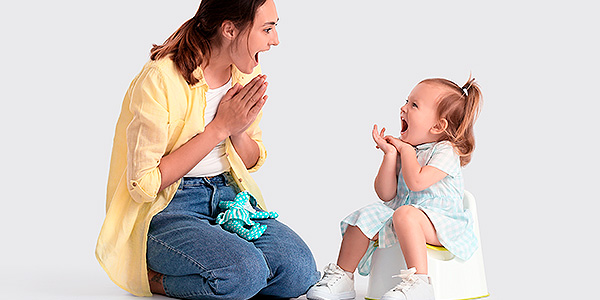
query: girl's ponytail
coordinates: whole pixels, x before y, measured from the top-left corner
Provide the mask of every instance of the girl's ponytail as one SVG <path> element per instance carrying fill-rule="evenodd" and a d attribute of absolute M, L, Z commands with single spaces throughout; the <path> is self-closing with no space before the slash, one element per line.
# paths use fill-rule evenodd
<path fill-rule="evenodd" d="M 448 140 L 453 144 L 460 156 L 462 167 L 470 162 L 472 153 L 475 147 L 475 141 L 473 129 L 475 121 L 479 114 L 482 101 L 480 88 L 474 78 L 469 77 L 466 83 L 461 87 L 449 80 L 440 78 L 428 79 L 422 81 L 422 83 L 427 83 L 440 84 L 448 88 L 450 92 L 442 96 L 438 105 L 438 118 L 448 120 L 448 126 L 441 140 Z"/>
<path fill-rule="evenodd" d="M 475 146 L 475 142 L 473 129 L 475 121 L 478 117 L 480 111 L 481 93 L 479 86 L 475 81 L 475 78 L 470 77 L 467 81 L 461 88 L 463 92 L 464 102 L 464 113 L 463 118 L 455 133 L 456 144 L 461 153 L 461 165 L 465 165 L 469 163 Z"/>

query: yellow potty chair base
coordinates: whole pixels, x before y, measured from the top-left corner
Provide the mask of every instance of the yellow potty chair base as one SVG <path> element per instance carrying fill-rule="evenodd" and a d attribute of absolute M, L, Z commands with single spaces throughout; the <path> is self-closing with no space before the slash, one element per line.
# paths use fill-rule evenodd
<path fill-rule="evenodd" d="M 455 300 L 483 298 L 489 296 L 484 269 L 481 243 L 477 250 L 469 260 L 465 261 L 458 258 L 453 255 L 443 247 L 427 245 L 428 259 L 428 273 L 432 280 L 436 300 Z M 367 293 L 364 299 L 373 300 L 380 299 L 382 295 L 400 283 L 401 279 L 392 277 L 400 273 L 400 270 L 408 269 L 404 260 L 400 246 L 397 244 L 388 248 L 379 248 L 375 250 L 372 257 L 370 274 Z M 475 233 L 480 242 L 477 214 L 474 197 L 470 193 L 465 191 L 464 206 L 472 211 L 474 219 Z"/>

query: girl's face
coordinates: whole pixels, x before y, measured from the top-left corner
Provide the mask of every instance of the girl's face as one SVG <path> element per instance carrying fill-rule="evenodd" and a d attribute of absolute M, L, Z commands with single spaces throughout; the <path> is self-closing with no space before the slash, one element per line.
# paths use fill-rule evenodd
<path fill-rule="evenodd" d="M 426 83 L 420 83 L 412 90 L 405 105 L 401 107 L 400 117 L 401 119 L 401 140 L 414 146 L 421 144 L 437 141 L 441 133 L 436 125 L 440 126 L 437 114 L 437 108 L 438 100 L 444 91 L 442 87 Z"/>
<path fill-rule="evenodd" d="M 273 0 L 267 0 L 257 11 L 252 26 L 240 33 L 239 37 L 231 48 L 231 57 L 236 67 L 242 72 L 247 74 L 252 73 L 253 69 L 259 64 L 259 53 L 269 50 L 271 46 L 275 46 L 279 44 L 278 35 L 276 28 L 276 24 L 279 20 Z"/>

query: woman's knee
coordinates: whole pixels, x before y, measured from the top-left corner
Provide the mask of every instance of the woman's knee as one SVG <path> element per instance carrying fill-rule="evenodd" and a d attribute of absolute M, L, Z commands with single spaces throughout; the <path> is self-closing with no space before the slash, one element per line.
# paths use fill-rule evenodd
<path fill-rule="evenodd" d="M 313 285 L 318 281 L 320 275 L 316 268 L 316 264 L 311 251 L 304 242 L 300 242 L 289 248 L 277 255 L 272 254 L 267 258 L 272 274 L 270 286 L 266 288 L 263 294 L 271 295 L 284 298 L 292 298 L 297 297 L 305 293 Z"/>
<path fill-rule="evenodd" d="M 229 265 L 218 274 L 214 284 L 217 294 L 232 295 L 232 299 L 247 299 L 255 295 L 266 286 L 270 273 L 269 267 L 260 251 L 247 252 L 235 258 Z M 227 252 L 224 249 L 224 254 Z"/>
<path fill-rule="evenodd" d="M 283 272 L 287 274 L 288 279 L 291 283 L 290 294 L 283 296 L 297 297 L 305 293 L 313 285 L 319 280 L 320 274 L 316 268 L 316 264 L 313 256 L 307 246 L 307 251 L 287 261 L 284 264 Z"/>

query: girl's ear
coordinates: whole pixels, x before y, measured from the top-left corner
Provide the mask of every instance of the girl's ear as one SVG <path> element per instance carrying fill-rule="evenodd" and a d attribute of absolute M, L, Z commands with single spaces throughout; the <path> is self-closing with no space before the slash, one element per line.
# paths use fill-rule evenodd
<path fill-rule="evenodd" d="M 435 135 L 443 133 L 447 128 L 448 126 L 448 122 L 445 118 L 441 118 L 430 130 L 430 132 Z"/>
<path fill-rule="evenodd" d="M 237 30 L 235 26 L 232 21 L 226 20 L 222 23 L 221 28 L 221 32 L 224 38 L 231 41 L 234 40 L 237 34 Z"/>

